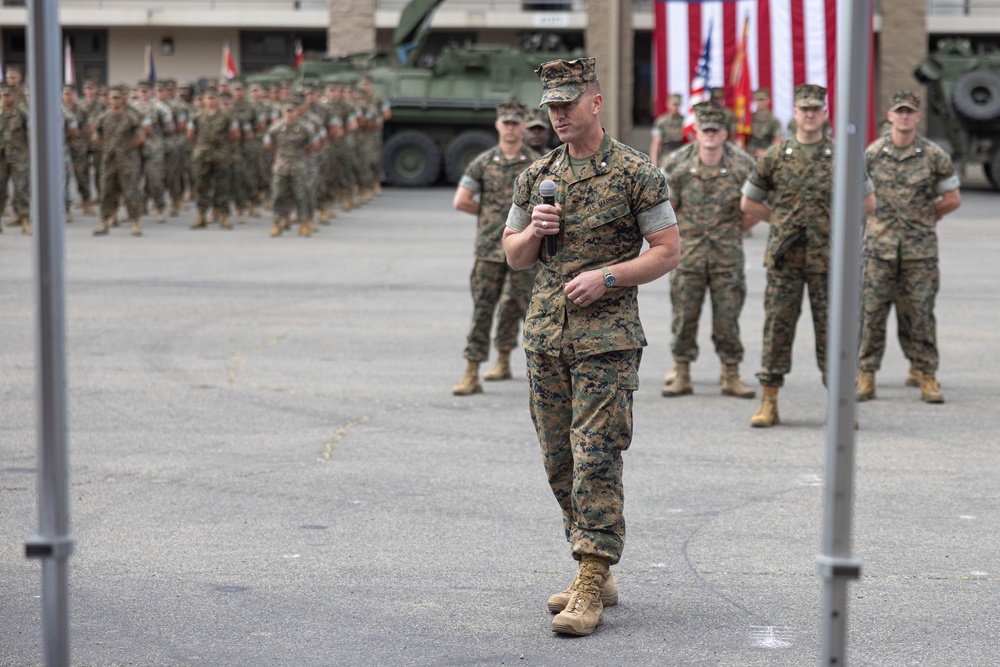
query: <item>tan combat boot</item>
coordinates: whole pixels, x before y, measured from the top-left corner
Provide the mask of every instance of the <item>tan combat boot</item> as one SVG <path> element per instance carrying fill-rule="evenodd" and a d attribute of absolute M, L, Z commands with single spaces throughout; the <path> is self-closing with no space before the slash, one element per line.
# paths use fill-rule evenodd
<path fill-rule="evenodd" d="M 328 212 L 326 208 L 320 208 L 318 214 L 318 220 L 319 224 L 324 225 L 329 225 L 329 216 Z"/>
<path fill-rule="evenodd" d="M 166 222 L 166 214 L 164 206 L 158 206 L 157 209 L 156 223 L 162 224 Z"/>
<path fill-rule="evenodd" d="M 206 214 L 205 211 L 198 211 L 195 222 L 191 225 L 190 229 L 195 229 L 206 228 L 207 226 Z"/>
<path fill-rule="evenodd" d="M 549 611 L 554 613 L 558 613 L 564 610 L 568 604 L 573 591 L 577 584 L 579 578 L 579 574 L 577 574 L 570 586 L 564 591 L 554 594 L 549 598 L 547 603 Z M 602 589 L 600 597 L 603 607 L 608 607 L 617 605 L 619 599 L 613 575 L 609 572 L 608 576 Z"/>
<path fill-rule="evenodd" d="M 721 393 L 723 395 L 742 398 L 753 398 L 755 395 L 755 391 L 744 384 L 740 377 L 737 364 L 722 364 L 721 375 L 722 386 Z"/>
<path fill-rule="evenodd" d="M 247 221 L 246 209 L 242 207 L 237 209 L 237 224 L 245 224 Z"/>
<path fill-rule="evenodd" d="M 762 402 L 756 414 L 751 418 L 751 427 L 770 427 L 780 422 L 777 403 L 778 387 L 770 386 L 764 386 L 762 389 Z"/>
<path fill-rule="evenodd" d="M 866 371 L 862 370 L 858 372 L 856 388 L 856 400 L 860 402 L 871 400 L 876 398 L 875 385 L 875 375 L 874 371 Z"/>
<path fill-rule="evenodd" d="M 219 217 L 220 225 L 222 229 L 228 230 L 232 229 L 232 224 L 230 220 L 230 216 L 228 212 L 222 212 Z"/>
<path fill-rule="evenodd" d="M 172 217 L 178 217 L 180 213 L 181 209 L 181 205 L 178 199 L 171 202 L 170 215 Z"/>
<path fill-rule="evenodd" d="M 669 373 L 665 376 L 664 380 L 664 384 L 668 385 L 674 382 L 676 378 L 677 374 L 677 362 L 675 361 Z"/>
<path fill-rule="evenodd" d="M 374 185 L 373 192 L 375 196 L 381 196 L 382 194 L 382 188 L 380 180 L 376 180 Z"/>
<path fill-rule="evenodd" d="M 251 217 L 256 218 L 260 217 L 260 213 L 258 209 L 255 204 L 251 203 L 247 214 Z"/>
<path fill-rule="evenodd" d="M 284 228 L 285 222 L 283 219 L 277 219 L 273 224 L 270 234 L 271 237 L 275 237 L 280 236 Z"/>
<path fill-rule="evenodd" d="M 609 565 L 605 559 L 585 555 L 580 561 L 579 570 L 575 584 L 572 588 L 570 598 L 565 608 L 553 618 L 551 628 L 553 632 L 582 636 L 590 635 L 595 629 L 603 623 L 603 607 L 601 596 L 606 581 L 610 575 Z"/>
<path fill-rule="evenodd" d="M 132 219 L 131 224 L 130 231 L 133 236 L 142 236 L 141 224 L 138 219 Z"/>
<path fill-rule="evenodd" d="M 312 233 L 312 223 L 310 219 L 305 219 L 300 221 L 298 235 L 304 237 L 310 237 Z"/>
<path fill-rule="evenodd" d="M 922 377 L 923 373 L 916 367 L 915 363 L 911 361 L 910 367 L 905 380 L 905 386 L 910 387 L 922 387 Z"/>
<path fill-rule="evenodd" d="M 345 194 L 341 199 L 341 209 L 345 212 L 352 210 L 353 206 L 353 199 L 351 195 Z"/>
<path fill-rule="evenodd" d="M 11 220 L 7 224 L 8 227 L 13 227 L 21 225 L 21 214 L 15 214 Z"/>
<path fill-rule="evenodd" d="M 510 366 L 510 351 L 499 351 L 497 359 L 494 366 L 484 375 L 484 379 L 488 381 L 498 381 L 512 378 L 512 374 Z"/>
<path fill-rule="evenodd" d="M 921 373 L 921 400 L 927 403 L 931 403 L 935 404 L 944 403 L 943 394 L 934 373 Z"/>
<path fill-rule="evenodd" d="M 675 362 L 676 373 L 673 381 L 662 388 L 661 394 L 666 397 L 674 397 L 693 393 L 693 386 L 691 382 L 689 366 L 689 362 Z"/>
<path fill-rule="evenodd" d="M 471 360 L 467 362 L 467 367 L 463 376 L 459 383 L 452 388 L 453 394 L 462 396 L 482 393 L 483 389 L 478 376 L 480 362 Z"/>
<path fill-rule="evenodd" d="M 32 227 L 30 221 L 30 216 L 22 216 L 22 234 L 27 235 L 32 235 Z"/>
<path fill-rule="evenodd" d="M 95 235 L 107 235 L 111 226 L 111 218 L 106 218 L 102 219 L 98 226 L 93 233 Z"/>
<path fill-rule="evenodd" d="M 81 206 L 83 214 L 88 216 L 92 216 L 96 215 L 96 213 L 92 206 L 90 200 L 83 200 Z"/>

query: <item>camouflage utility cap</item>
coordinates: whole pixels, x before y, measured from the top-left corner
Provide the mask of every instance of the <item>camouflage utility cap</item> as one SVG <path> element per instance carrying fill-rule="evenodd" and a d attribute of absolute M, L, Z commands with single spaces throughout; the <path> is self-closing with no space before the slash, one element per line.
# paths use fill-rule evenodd
<path fill-rule="evenodd" d="M 524 104 L 517 100 L 511 100 L 500 103 L 497 107 L 497 111 L 498 119 L 502 122 L 523 122 L 527 113 L 527 109 Z"/>
<path fill-rule="evenodd" d="M 73 85 L 68 84 L 64 85 L 62 90 L 64 94 L 65 93 L 76 92 L 76 87 Z"/>
<path fill-rule="evenodd" d="M 548 128 L 549 124 L 546 112 L 540 109 L 536 109 L 529 112 L 527 117 L 526 128 L 532 128 L 537 127 Z"/>
<path fill-rule="evenodd" d="M 901 108 L 905 107 L 916 111 L 920 111 L 920 98 L 916 93 L 909 91 L 898 91 L 891 97 L 890 107 L 890 111 L 896 111 Z"/>
<path fill-rule="evenodd" d="M 592 57 L 569 61 L 565 60 L 551 61 L 543 64 L 534 72 L 540 77 L 543 89 L 543 95 L 539 106 L 554 102 L 563 103 L 573 102 L 583 94 L 589 84 L 597 82 L 596 67 L 596 59 Z"/>
<path fill-rule="evenodd" d="M 794 92 L 795 104 L 796 107 L 821 107 L 825 106 L 826 88 L 813 84 L 804 84 L 796 87 Z"/>
<path fill-rule="evenodd" d="M 726 129 L 726 121 L 724 109 L 715 102 L 706 102 L 695 105 L 694 110 L 699 129 L 704 130 L 709 130 L 713 129 L 719 131 Z"/>
<path fill-rule="evenodd" d="M 680 105 L 682 101 L 682 95 L 674 93 L 669 95 L 668 99 L 668 103 Z"/>

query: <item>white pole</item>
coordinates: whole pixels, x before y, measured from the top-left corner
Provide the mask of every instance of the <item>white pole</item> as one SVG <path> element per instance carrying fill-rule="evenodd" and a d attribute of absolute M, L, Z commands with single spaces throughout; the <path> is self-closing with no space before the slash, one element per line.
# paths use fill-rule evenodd
<path fill-rule="evenodd" d="M 836 146 L 832 196 L 831 253 L 829 284 L 827 375 L 829 391 L 827 438 L 827 468 L 823 552 L 818 558 L 818 571 L 824 578 L 822 629 L 823 656 L 820 665 L 840 667 L 846 666 L 847 582 L 860 576 L 861 562 L 851 554 L 855 417 L 855 383 L 860 322 L 861 251 L 865 166 L 864 158 L 870 49 L 870 0 L 837 0 L 838 35 L 837 98 L 835 126 Z"/>
<path fill-rule="evenodd" d="M 26 543 L 26 556 L 42 560 L 42 614 L 45 666 L 66 667 L 70 666 L 69 635 L 68 559 L 74 548 L 69 524 L 65 333 L 63 205 L 64 189 L 63 148 L 64 143 L 61 104 L 62 66 L 58 0 L 30 0 L 28 20 L 28 64 L 30 75 L 31 216 L 36 236 L 37 368 L 39 533 Z"/>

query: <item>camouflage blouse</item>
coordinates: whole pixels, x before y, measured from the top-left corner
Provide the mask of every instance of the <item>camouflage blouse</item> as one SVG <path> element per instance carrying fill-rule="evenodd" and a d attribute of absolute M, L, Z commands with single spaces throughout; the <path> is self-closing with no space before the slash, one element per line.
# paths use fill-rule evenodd
<path fill-rule="evenodd" d="M 518 178 L 506 226 L 520 232 L 528 227 L 533 207 L 542 202 L 538 187 L 543 180 L 556 181 L 556 201 L 563 206 L 562 229 L 557 237 L 557 248 L 554 257 L 547 256 L 542 243 L 539 270 L 524 326 L 523 347 L 527 350 L 557 356 L 569 347 L 573 355 L 580 357 L 646 346 L 646 340 L 639 318 L 636 287 L 614 287 L 590 305 L 583 307 L 566 298 L 564 285 L 582 272 L 599 269 L 632 259 L 639 255 L 644 237 L 677 223 L 668 199 L 665 178 L 642 153 L 624 145 L 605 134 L 601 147 L 575 177 L 570 165 L 567 145 L 561 146 L 535 162 Z"/>

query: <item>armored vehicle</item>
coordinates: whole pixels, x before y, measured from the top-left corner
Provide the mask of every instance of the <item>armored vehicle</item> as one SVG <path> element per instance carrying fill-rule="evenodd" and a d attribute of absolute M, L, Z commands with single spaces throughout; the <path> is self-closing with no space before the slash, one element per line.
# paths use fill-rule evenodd
<path fill-rule="evenodd" d="M 981 164 L 988 179 L 995 189 L 1000 190 L 1000 50 L 984 45 L 975 48 L 967 38 L 944 38 L 937 42 L 935 50 L 914 72 L 914 76 L 928 87 L 928 104 L 942 120 L 957 168 Z"/>
<path fill-rule="evenodd" d="M 433 184 L 443 176 L 448 183 L 457 184 L 470 160 L 484 150 L 496 144 L 495 107 L 503 101 L 516 97 L 530 108 L 540 104 L 541 88 L 534 70 L 543 62 L 554 59 L 583 57 L 583 51 L 568 51 L 556 35 L 527 35 L 522 47 L 481 45 L 449 45 L 433 58 L 420 52 L 425 43 L 432 13 L 445 0 L 413 0 L 404 11 L 392 40 L 399 57 L 381 53 L 357 54 L 302 64 L 302 79 L 320 82 L 367 74 L 372 78 L 373 89 L 388 100 L 392 108 L 392 117 L 385 125 L 383 151 L 385 178 L 390 185 L 419 187 Z"/>

